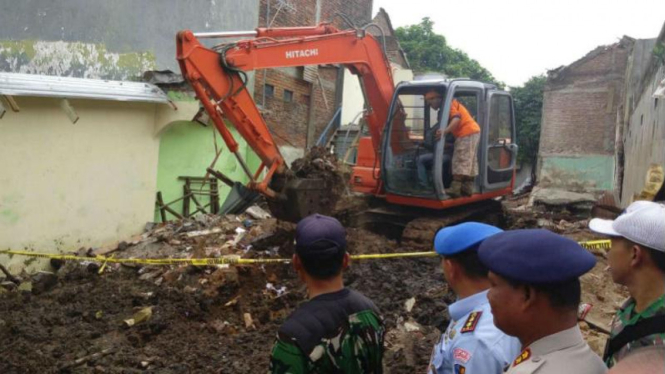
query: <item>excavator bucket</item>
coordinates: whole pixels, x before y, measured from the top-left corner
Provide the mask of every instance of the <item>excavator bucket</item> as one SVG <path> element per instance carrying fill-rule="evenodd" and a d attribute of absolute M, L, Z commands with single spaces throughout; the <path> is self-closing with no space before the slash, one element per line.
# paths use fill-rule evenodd
<path fill-rule="evenodd" d="M 320 178 L 314 179 L 292 179 L 286 183 L 279 199 L 269 199 L 268 204 L 272 213 L 276 218 L 293 222 L 297 222 L 301 219 L 309 215 L 316 213 L 328 215 L 333 211 L 336 200 L 332 191 L 332 185 L 330 181 Z"/>
<path fill-rule="evenodd" d="M 220 209 L 220 215 L 231 214 L 238 214 L 242 213 L 259 199 L 260 195 L 258 192 L 249 189 L 239 182 L 233 182 L 233 184 L 230 192 Z"/>

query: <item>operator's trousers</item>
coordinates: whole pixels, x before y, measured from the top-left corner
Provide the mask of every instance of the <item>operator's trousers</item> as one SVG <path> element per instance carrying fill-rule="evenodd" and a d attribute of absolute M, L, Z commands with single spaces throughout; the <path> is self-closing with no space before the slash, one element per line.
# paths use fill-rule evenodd
<path fill-rule="evenodd" d="M 455 176 L 462 176 L 475 177 L 478 173 L 478 158 L 477 153 L 480 137 L 480 133 L 476 133 L 467 136 L 455 138 L 455 143 L 452 161 L 452 174 Z"/>

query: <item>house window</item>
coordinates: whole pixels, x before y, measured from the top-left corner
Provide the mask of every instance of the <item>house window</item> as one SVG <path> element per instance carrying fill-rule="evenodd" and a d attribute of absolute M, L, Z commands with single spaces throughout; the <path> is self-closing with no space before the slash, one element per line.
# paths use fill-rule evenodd
<path fill-rule="evenodd" d="M 270 98 L 274 97 L 274 86 L 269 84 L 265 84 L 264 87 L 264 93 L 265 97 Z"/>
<path fill-rule="evenodd" d="M 284 93 L 284 101 L 287 102 L 292 102 L 293 100 L 293 91 L 287 90 L 285 88 Z"/>

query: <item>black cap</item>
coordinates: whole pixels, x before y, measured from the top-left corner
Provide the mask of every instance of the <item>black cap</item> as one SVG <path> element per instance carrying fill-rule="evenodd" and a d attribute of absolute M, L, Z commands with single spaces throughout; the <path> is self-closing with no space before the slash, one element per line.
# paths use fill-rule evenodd
<path fill-rule="evenodd" d="M 339 221 L 335 218 L 318 214 L 313 214 L 303 219 L 297 224 L 295 237 L 296 243 L 296 251 L 300 254 L 322 254 L 342 249 L 346 249 L 346 231 Z"/>

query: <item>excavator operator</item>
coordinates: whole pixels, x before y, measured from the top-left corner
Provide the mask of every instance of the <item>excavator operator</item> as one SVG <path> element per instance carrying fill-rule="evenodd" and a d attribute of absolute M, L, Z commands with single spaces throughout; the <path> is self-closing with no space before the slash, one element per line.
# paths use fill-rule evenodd
<path fill-rule="evenodd" d="M 451 104 L 447 127 L 443 130 L 436 130 L 435 137 L 437 140 L 444 136 L 451 134 L 455 137 L 453 157 L 452 158 L 452 169 L 453 179 L 450 188 L 446 189 L 446 193 L 453 198 L 461 196 L 471 196 L 473 192 L 473 184 L 478 171 L 477 150 L 480 137 L 480 128 L 467 109 L 455 98 Z M 432 108 L 440 111 L 443 99 L 440 93 L 433 89 L 425 94 L 425 99 L 428 105 Z M 421 163 L 419 158 L 418 166 L 419 170 L 425 167 Z"/>

